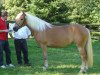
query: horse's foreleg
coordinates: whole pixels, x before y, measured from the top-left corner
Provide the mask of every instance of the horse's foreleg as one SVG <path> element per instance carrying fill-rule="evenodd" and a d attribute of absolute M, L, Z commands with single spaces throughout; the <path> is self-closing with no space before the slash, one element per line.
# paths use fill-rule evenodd
<path fill-rule="evenodd" d="M 84 48 L 80 47 L 79 49 L 82 61 L 82 63 L 80 71 L 81 73 L 85 73 L 86 72 L 88 68 L 87 63 L 87 56 L 86 52 Z"/>
<path fill-rule="evenodd" d="M 42 44 L 40 45 L 41 47 L 43 52 L 44 64 L 43 70 L 44 68 L 44 70 L 48 68 L 48 64 L 47 55 L 47 49 L 46 45 Z"/>

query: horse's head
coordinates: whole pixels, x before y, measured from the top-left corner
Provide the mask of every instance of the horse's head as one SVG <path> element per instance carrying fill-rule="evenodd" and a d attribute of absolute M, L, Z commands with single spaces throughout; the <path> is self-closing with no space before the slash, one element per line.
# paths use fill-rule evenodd
<path fill-rule="evenodd" d="M 16 23 L 16 25 L 18 25 L 20 27 L 27 25 L 26 19 L 25 18 L 26 14 L 23 12 L 22 12 L 18 14 L 15 19 Z"/>
<path fill-rule="evenodd" d="M 33 31 L 34 30 L 38 31 L 42 31 L 48 28 L 52 28 L 51 24 L 45 21 L 40 19 L 40 18 L 37 17 L 27 13 L 22 12 L 18 14 L 15 19 L 16 23 L 16 25 L 17 25 L 21 28 L 23 26 L 27 25 L 27 27 L 31 29 Z"/>

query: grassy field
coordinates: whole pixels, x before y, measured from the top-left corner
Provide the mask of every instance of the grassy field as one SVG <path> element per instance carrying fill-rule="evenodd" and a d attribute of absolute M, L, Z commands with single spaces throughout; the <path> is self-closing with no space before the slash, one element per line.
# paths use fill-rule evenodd
<path fill-rule="evenodd" d="M 78 49 L 77 48 L 75 45 L 76 44 L 73 44 L 69 46 L 66 48 L 48 48 L 48 54 L 49 68 L 45 71 L 44 72 L 42 68 L 43 66 L 43 60 L 42 51 L 38 44 L 34 41 L 36 40 L 30 39 L 28 39 L 29 56 L 30 63 L 33 65 L 29 67 L 22 65 L 24 66 L 18 66 L 17 64 L 15 50 L 14 46 L 13 39 L 10 39 L 9 41 L 12 54 L 12 60 L 13 64 L 17 67 L 14 68 L 0 69 L 0 75 L 78 75 L 78 73 L 80 69 L 81 61 Z M 93 40 L 94 57 L 94 65 L 91 69 L 90 67 L 88 71 L 85 75 L 100 75 L 100 41 Z"/>

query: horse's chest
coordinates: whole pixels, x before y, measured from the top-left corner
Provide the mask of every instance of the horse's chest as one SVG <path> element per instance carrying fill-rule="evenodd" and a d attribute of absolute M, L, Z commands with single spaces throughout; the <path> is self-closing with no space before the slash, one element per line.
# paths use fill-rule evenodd
<path fill-rule="evenodd" d="M 46 38 L 44 38 L 46 37 L 40 34 L 38 34 L 34 36 L 37 42 L 44 42 Z"/>

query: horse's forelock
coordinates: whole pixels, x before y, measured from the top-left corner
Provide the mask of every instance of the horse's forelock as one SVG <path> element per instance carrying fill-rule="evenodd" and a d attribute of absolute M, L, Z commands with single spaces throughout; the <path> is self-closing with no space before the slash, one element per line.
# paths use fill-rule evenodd
<path fill-rule="evenodd" d="M 19 19 L 23 13 L 22 12 L 18 14 L 15 19 Z"/>

